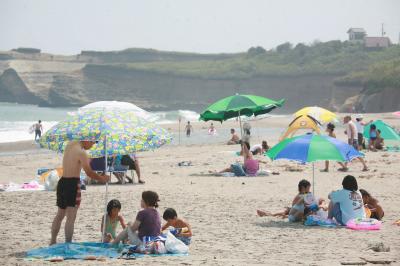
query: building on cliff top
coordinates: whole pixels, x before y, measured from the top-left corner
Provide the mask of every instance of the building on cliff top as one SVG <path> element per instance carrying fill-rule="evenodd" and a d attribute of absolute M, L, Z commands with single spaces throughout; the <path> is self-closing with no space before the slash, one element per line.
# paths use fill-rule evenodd
<path fill-rule="evenodd" d="M 358 42 L 362 43 L 364 42 L 364 38 L 366 35 L 366 31 L 362 28 L 350 28 L 347 32 L 349 35 L 349 41 L 354 42 Z"/>
<path fill-rule="evenodd" d="M 377 49 L 381 49 L 389 47 L 391 44 L 391 42 L 389 38 L 384 36 L 385 33 L 382 27 L 382 36 L 380 37 L 368 37 L 366 31 L 362 28 L 350 28 L 347 32 L 349 35 L 349 40 L 350 42 L 363 44 L 365 48 L 370 50 Z"/>

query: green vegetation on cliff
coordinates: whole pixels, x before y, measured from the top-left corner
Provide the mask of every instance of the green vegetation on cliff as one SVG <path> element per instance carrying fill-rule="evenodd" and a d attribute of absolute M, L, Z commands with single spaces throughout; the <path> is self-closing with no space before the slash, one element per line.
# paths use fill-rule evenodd
<path fill-rule="evenodd" d="M 309 46 L 300 43 L 294 47 L 289 43 L 285 43 L 280 45 L 273 50 L 267 51 L 261 47 L 254 47 L 249 49 L 247 53 L 232 55 L 226 58 L 210 60 L 208 55 L 204 55 L 203 59 L 200 54 L 197 59 L 203 60 L 180 61 L 174 60 L 163 60 L 154 62 L 121 63 L 109 64 L 108 66 L 119 69 L 144 71 L 178 76 L 209 79 L 242 79 L 265 76 L 288 76 L 311 75 L 317 74 L 324 75 L 348 75 L 354 72 L 358 72 L 362 71 L 368 76 L 370 66 L 381 63 L 386 65 L 386 62 L 395 58 L 400 58 L 400 46 L 393 46 L 384 50 L 374 51 L 365 50 L 362 45 L 353 44 L 347 41 L 343 42 L 339 41 L 331 41 L 327 42 L 317 42 Z M 343 80 L 338 84 L 345 84 Z M 390 73 L 385 70 L 390 76 Z"/>
<path fill-rule="evenodd" d="M 364 87 L 364 93 L 370 94 L 381 90 L 385 88 L 395 88 L 400 89 L 400 59 L 397 55 L 396 59 L 379 62 L 371 65 L 367 70 L 363 71 L 356 71 L 336 80 L 335 83 L 337 85 L 356 85 Z"/>

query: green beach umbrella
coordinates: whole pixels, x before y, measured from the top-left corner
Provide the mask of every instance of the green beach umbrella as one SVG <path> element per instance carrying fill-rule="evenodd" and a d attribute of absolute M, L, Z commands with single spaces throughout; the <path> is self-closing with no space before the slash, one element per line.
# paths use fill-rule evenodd
<path fill-rule="evenodd" d="M 391 146 L 399 145 L 400 143 L 400 136 L 396 131 L 396 130 L 381 120 L 378 120 L 371 122 L 364 126 L 364 130 L 363 134 L 365 138 L 369 139 L 370 126 L 373 124 L 375 125 L 377 130 L 379 129 L 381 132 L 381 136 L 385 141 L 385 145 L 390 147 Z"/>
<path fill-rule="evenodd" d="M 274 109 L 283 106 L 285 100 L 283 99 L 277 101 L 269 99 L 264 97 L 253 95 L 245 95 L 238 94 L 221 99 L 210 106 L 200 114 L 200 120 L 209 121 L 219 121 L 221 122 L 231 118 L 239 117 L 243 115 L 248 116 L 255 116 L 268 113 Z"/>

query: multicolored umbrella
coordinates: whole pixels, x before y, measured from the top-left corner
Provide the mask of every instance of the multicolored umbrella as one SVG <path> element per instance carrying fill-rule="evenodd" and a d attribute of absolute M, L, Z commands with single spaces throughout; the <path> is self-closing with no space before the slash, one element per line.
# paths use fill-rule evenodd
<path fill-rule="evenodd" d="M 125 110 L 132 111 L 138 116 L 146 119 L 152 121 L 154 116 L 150 113 L 134 104 L 128 102 L 112 101 L 97 101 L 99 102 L 94 102 L 81 107 L 77 110 L 98 109 L 101 111 L 105 109 L 108 110 Z"/>
<path fill-rule="evenodd" d="M 311 162 L 313 163 L 313 185 L 314 183 L 314 162 L 328 160 L 346 162 L 350 161 L 355 158 L 361 157 L 365 156 L 350 145 L 339 140 L 325 135 L 320 135 L 308 134 L 286 139 L 282 141 L 270 149 L 265 155 L 273 160 L 284 159 L 295 161 L 302 163 Z"/>
<path fill-rule="evenodd" d="M 221 122 L 231 118 L 239 117 L 243 115 L 248 116 L 255 116 L 268 113 L 274 109 L 283 106 L 285 100 L 283 99 L 276 101 L 264 97 L 253 95 L 245 95 L 237 94 L 222 99 L 209 106 L 200 116 L 200 120 L 209 121 L 209 120 Z"/>
<path fill-rule="evenodd" d="M 99 109 L 83 109 L 71 115 L 64 121 L 57 124 L 47 131 L 41 138 L 39 143 L 42 147 L 61 152 L 63 151 L 68 141 L 75 140 L 86 140 L 99 141 L 89 152 L 89 157 L 101 157 L 105 156 L 130 154 L 139 151 L 152 150 L 170 142 L 172 138 L 170 134 L 164 129 L 136 115 L 134 111 L 127 110 Z"/>
<path fill-rule="evenodd" d="M 307 115 L 312 117 L 322 123 L 337 122 L 337 118 L 336 114 L 326 109 L 316 106 L 312 106 L 314 107 L 305 107 L 297 111 L 294 115 L 296 117 L 303 115 Z"/>

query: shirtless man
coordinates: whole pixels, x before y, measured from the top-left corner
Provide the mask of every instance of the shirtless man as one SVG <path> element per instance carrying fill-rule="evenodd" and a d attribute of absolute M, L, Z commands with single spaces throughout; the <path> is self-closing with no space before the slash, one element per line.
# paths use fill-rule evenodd
<path fill-rule="evenodd" d="M 230 145 L 239 144 L 240 139 L 239 138 L 237 134 L 235 133 L 235 129 L 232 128 L 231 131 L 232 136 L 230 140 L 227 143 L 227 145 Z"/>
<path fill-rule="evenodd" d="M 81 200 L 80 178 L 80 174 L 82 167 L 88 176 L 101 182 L 106 182 L 110 180 L 110 176 L 106 175 L 100 176 L 93 171 L 90 166 L 88 157 L 85 150 L 89 150 L 93 146 L 95 142 L 91 141 L 71 141 L 65 148 L 63 159 L 63 176 L 59 181 L 57 187 L 57 202 L 58 210 L 52 224 L 50 246 L 56 243 L 58 233 L 65 215 L 67 217 L 65 225 L 65 242 L 71 242 L 74 230 L 74 225 L 77 213 Z"/>

